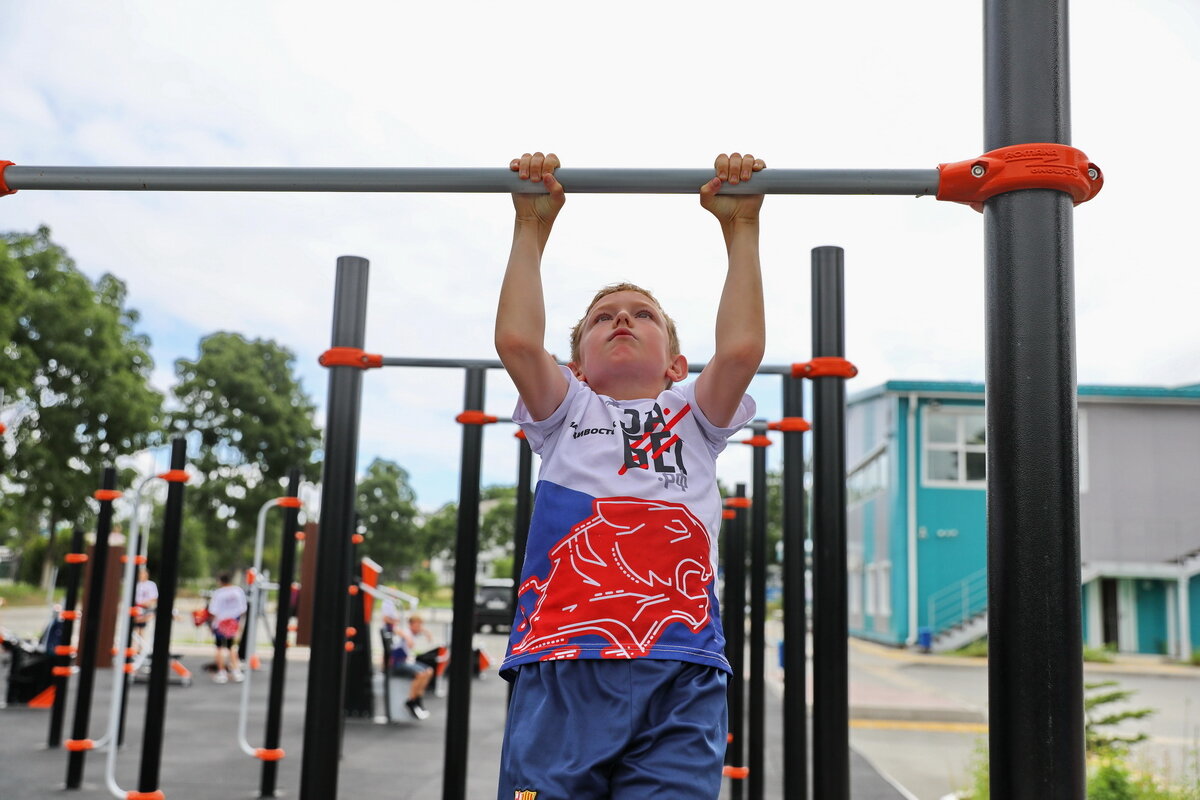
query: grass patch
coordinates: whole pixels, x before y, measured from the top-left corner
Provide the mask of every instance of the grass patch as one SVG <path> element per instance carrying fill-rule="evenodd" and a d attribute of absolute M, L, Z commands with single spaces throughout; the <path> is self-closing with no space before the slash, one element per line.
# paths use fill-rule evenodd
<path fill-rule="evenodd" d="M 945 654 L 952 656 L 976 658 L 986 658 L 988 655 L 988 639 L 984 637 Z"/>
<path fill-rule="evenodd" d="M 34 585 L 23 583 L 14 583 L 12 584 L 0 584 L 0 598 L 3 598 L 6 604 L 13 607 L 20 606 L 35 606 L 44 605 L 46 601 L 46 590 Z M 63 589 L 57 588 L 54 594 L 56 600 L 61 600 L 64 593 Z"/>

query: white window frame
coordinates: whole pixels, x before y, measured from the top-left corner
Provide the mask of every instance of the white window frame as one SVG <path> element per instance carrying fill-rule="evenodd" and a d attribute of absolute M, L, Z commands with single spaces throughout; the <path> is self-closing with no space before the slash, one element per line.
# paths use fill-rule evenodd
<path fill-rule="evenodd" d="M 891 562 L 886 560 L 875 564 L 878 586 L 876 591 L 878 614 L 883 617 L 892 615 L 891 596 Z"/>
<path fill-rule="evenodd" d="M 936 405 L 925 405 L 922 418 L 921 467 L 921 481 L 924 486 L 943 488 L 976 489 L 986 489 L 986 474 L 984 479 L 968 480 L 966 476 L 966 453 L 981 453 L 986 455 L 986 444 L 968 444 L 965 439 L 963 419 L 969 415 L 976 416 L 985 414 L 985 407 L 977 405 L 948 405 L 940 403 Z M 930 451 L 957 453 L 960 457 L 958 465 L 958 476 L 957 480 L 933 479 L 929 477 Z M 931 427 L 929 421 L 930 415 L 941 415 L 956 417 L 956 439 L 954 443 L 931 442 L 929 433 Z"/>

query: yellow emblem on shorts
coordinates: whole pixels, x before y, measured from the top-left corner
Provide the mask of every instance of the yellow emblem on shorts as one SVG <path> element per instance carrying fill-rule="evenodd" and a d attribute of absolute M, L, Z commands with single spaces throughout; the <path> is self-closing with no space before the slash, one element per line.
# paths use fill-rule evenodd
<path fill-rule="evenodd" d="M 514 800 L 536 800 L 537 795 L 537 791 L 529 790 L 515 790 Z"/>

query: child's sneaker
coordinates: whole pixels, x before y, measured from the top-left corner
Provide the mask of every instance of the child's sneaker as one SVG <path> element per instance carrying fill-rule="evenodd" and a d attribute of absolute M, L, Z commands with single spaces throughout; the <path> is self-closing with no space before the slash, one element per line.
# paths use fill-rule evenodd
<path fill-rule="evenodd" d="M 419 698 L 415 699 L 411 699 L 405 704 L 411 714 L 415 719 L 420 720 L 426 719 L 430 716 L 430 712 L 422 706 Z"/>
<path fill-rule="evenodd" d="M 243 672 L 239 669 L 237 670 L 233 670 L 230 675 L 234 683 L 240 683 L 245 680 L 245 676 Z"/>
<path fill-rule="evenodd" d="M 213 678 L 213 682 L 217 684 L 224 684 L 228 683 L 229 678 L 227 672 L 223 670 L 217 673 Z"/>

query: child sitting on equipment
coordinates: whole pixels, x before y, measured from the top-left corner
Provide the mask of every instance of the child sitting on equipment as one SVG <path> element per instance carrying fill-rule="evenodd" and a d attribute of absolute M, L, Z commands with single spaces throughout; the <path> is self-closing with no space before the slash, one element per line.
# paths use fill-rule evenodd
<path fill-rule="evenodd" d="M 714 799 L 719 793 L 726 742 L 726 687 L 729 670 L 715 592 L 716 540 L 722 514 L 714 463 L 729 437 L 753 418 L 756 404 L 745 392 L 764 355 L 765 328 L 758 246 L 760 195 L 720 196 L 720 186 L 748 181 L 765 163 L 747 154 L 719 155 L 714 178 L 700 188 L 701 205 L 720 221 L 729 262 L 717 314 L 715 354 L 694 382 L 674 387 L 689 374 L 672 321 L 649 291 L 625 282 L 600 290 L 572 332 L 571 362 L 561 368 L 544 348 L 545 316 L 539 263 L 554 221 L 565 201 L 564 187 L 553 174 L 561 163 L 554 154 L 533 153 L 510 162 L 521 178 L 545 184 L 547 194 L 513 194 L 516 218 L 512 248 L 499 299 L 495 336 L 497 350 L 521 397 L 513 416 L 542 460 L 514 624 L 501 674 L 514 684 L 503 748 L 498 797 L 503 800 L 529 792 L 548 797 Z"/>

